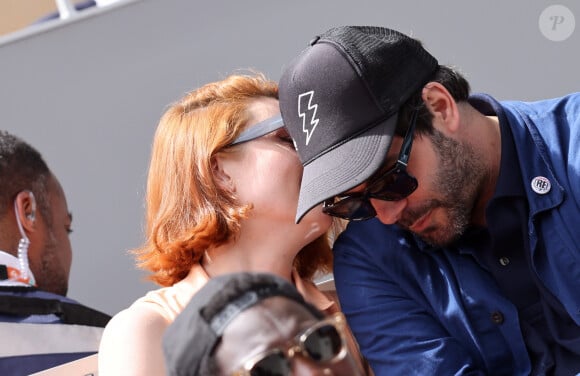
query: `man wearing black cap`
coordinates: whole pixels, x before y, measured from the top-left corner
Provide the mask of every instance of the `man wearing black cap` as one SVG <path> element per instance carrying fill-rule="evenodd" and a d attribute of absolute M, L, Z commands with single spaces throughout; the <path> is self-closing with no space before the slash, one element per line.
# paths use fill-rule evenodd
<path fill-rule="evenodd" d="M 284 70 L 280 83 L 280 103 L 283 119 L 294 141 L 304 169 L 296 221 L 320 203 L 327 214 L 353 221 L 335 243 L 334 277 L 341 304 L 362 350 L 377 375 L 427 374 L 432 375 L 467 374 L 520 375 L 539 374 L 569 375 L 580 372 L 580 232 L 576 229 L 580 213 L 580 93 L 532 103 L 499 102 L 487 94 L 469 95 L 469 83 L 456 71 L 440 64 L 414 39 L 386 27 L 336 27 L 315 38 Z"/>

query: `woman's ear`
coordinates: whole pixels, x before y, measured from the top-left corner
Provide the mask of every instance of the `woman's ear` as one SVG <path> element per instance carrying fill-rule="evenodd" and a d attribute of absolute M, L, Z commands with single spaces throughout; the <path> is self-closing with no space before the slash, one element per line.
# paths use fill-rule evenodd
<path fill-rule="evenodd" d="M 18 193 L 15 200 L 15 214 L 20 222 L 23 228 L 23 230 L 29 233 L 34 231 L 36 218 L 36 202 L 34 194 L 30 190 L 26 190 Z"/>
<path fill-rule="evenodd" d="M 220 187 L 231 192 L 235 192 L 235 185 L 233 180 L 227 172 L 227 168 L 228 164 L 226 158 L 219 155 L 217 155 L 212 158 L 211 163 L 212 171 L 214 175 L 215 180 Z"/>
<path fill-rule="evenodd" d="M 436 128 L 444 128 L 438 130 L 442 131 L 454 132 L 458 129 L 459 123 L 459 115 L 457 103 L 447 89 L 441 84 L 437 82 L 429 82 L 422 88 L 422 98 L 433 119 L 433 126 Z"/>

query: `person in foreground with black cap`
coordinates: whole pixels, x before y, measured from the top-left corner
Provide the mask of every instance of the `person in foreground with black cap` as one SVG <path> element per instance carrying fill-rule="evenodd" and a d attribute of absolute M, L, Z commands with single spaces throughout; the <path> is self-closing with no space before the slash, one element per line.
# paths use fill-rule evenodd
<path fill-rule="evenodd" d="M 414 39 L 388 28 L 344 26 L 331 29 L 319 36 L 286 67 L 279 83 L 281 113 L 304 167 L 296 221 L 300 221 L 310 209 L 322 203 L 324 213 L 352 221 L 334 244 L 334 275 L 341 306 L 362 349 L 376 375 L 435 375 L 468 374 L 512 375 L 545 374 L 568 375 L 580 372 L 580 234 L 577 223 L 580 216 L 580 93 L 532 103 L 510 101 L 499 102 L 489 95 L 469 95 L 469 83 L 453 68 L 441 65 Z"/>
<path fill-rule="evenodd" d="M 306 302 L 293 285 L 286 280 L 275 275 L 260 273 L 235 273 L 214 277 L 193 297 L 185 309 L 166 330 L 163 341 L 163 347 L 169 376 L 270 375 L 284 376 L 293 375 L 335 375 L 354 376 L 365 375 L 347 346 L 347 331 L 344 316 L 339 312 L 327 317 L 312 305 Z"/>

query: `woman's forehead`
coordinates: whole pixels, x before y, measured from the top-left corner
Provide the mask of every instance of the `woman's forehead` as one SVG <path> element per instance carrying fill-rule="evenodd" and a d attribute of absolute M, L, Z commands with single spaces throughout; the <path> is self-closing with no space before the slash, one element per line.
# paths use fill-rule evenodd
<path fill-rule="evenodd" d="M 279 104 L 277 99 L 269 97 L 261 97 L 253 100 L 249 103 L 248 108 L 249 118 L 248 122 L 248 126 L 251 126 L 270 117 L 275 114 L 280 112 L 279 108 Z"/>

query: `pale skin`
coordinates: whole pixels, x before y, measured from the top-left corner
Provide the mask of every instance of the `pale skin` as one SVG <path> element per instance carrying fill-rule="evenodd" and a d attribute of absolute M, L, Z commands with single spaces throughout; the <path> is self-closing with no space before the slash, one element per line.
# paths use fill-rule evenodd
<path fill-rule="evenodd" d="M 501 141 L 498 117 L 484 116 L 467 103 L 457 103 L 446 89 L 440 83 L 430 82 L 422 90 L 422 98 L 432 116 L 433 127 L 446 137 L 456 141 L 472 150 L 483 171 L 482 178 L 472 195 L 473 207 L 470 212 L 469 223 L 476 225 L 485 225 L 485 207 L 495 189 L 501 155 Z M 441 186 L 434 183 L 440 170 L 440 159 L 438 153 L 429 137 L 415 134 L 407 171 L 416 178 L 419 184 L 417 189 L 410 195 L 404 199 L 397 201 L 370 200 L 377 213 L 377 219 L 386 224 L 398 224 L 423 237 L 431 237 L 444 244 L 448 241 L 445 226 L 451 221 L 447 208 L 435 206 L 427 209 L 429 201 L 443 200 L 440 194 Z M 402 137 L 395 137 L 386 158 L 387 164 L 394 163 L 401 148 Z M 365 183 L 348 192 L 363 191 Z M 452 189 L 460 190 L 460 186 Z M 460 154 L 456 158 L 463 158 Z"/>
<path fill-rule="evenodd" d="M 323 214 L 320 208 L 314 210 L 299 224 L 294 224 L 294 215 L 297 204 L 302 167 L 290 139 L 285 140 L 280 134 L 284 129 L 240 145 L 233 153 L 218 154 L 212 165 L 220 183 L 237 194 L 241 202 L 251 202 L 254 206 L 251 217 L 244 221 L 238 238 L 218 248 L 207 250 L 207 256 L 202 259 L 202 265 L 210 276 L 242 271 L 274 273 L 291 281 L 292 263 L 297 253 L 306 245 L 327 231 L 332 219 Z M 132 306 L 114 316 L 105 329 L 99 351 L 99 373 L 105 375 L 165 375 L 165 368 L 162 349 L 162 334 L 171 323 L 149 305 L 142 304 Z M 278 101 L 270 97 L 253 101 L 249 108 L 251 115 L 250 126 L 279 113 Z M 183 290 L 179 292 L 191 297 L 191 292 Z"/>
<path fill-rule="evenodd" d="M 289 137 L 287 143 L 273 142 L 274 133 L 248 143 L 241 158 L 236 155 L 226 155 L 218 156 L 217 164 L 218 174 L 224 184 L 234 190 L 242 202 L 250 202 L 254 203 L 253 216 L 243 223 L 240 236 L 236 243 L 227 245 L 208 251 L 209 259 L 204 259 L 204 267 L 210 275 L 244 271 L 272 272 L 290 280 L 293 261 L 298 251 L 322 234 L 330 227 L 331 221 L 326 219 L 319 208 L 315 209 L 305 225 L 293 225 L 292 213 L 296 210 L 302 167 Z M 254 115 L 250 123 L 256 123 L 272 116 L 278 112 L 278 101 L 269 98 L 253 104 L 249 109 Z M 258 257 L 247 257 L 253 253 Z"/>

